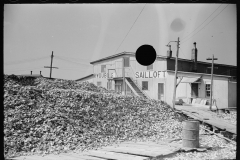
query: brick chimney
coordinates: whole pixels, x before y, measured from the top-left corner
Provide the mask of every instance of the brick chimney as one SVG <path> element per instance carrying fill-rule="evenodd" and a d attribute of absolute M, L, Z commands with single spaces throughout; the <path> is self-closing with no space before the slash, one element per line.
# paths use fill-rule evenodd
<path fill-rule="evenodd" d="M 194 41 L 193 46 L 192 52 L 191 59 L 193 62 L 193 66 L 192 71 L 195 71 L 196 73 L 197 69 L 197 53 L 198 51 L 196 47 L 196 41 L 195 43 Z"/>
<path fill-rule="evenodd" d="M 169 49 L 167 52 L 167 58 L 171 58 L 172 56 L 171 45 L 168 45 Z"/>

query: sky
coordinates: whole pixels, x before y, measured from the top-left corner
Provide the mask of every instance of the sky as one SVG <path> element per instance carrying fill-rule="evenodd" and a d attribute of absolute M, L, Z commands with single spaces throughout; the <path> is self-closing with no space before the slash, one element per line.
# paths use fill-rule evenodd
<path fill-rule="evenodd" d="M 50 66 L 52 51 L 54 56 L 52 66 L 59 69 L 52 69 L 52 77 L 62 79 L 75 80 L 93 73 L 93 67 L 89 62 L 108 56 L 123 52 L 135 52 L 140 46 L 145 44 L 152 45 L 156 51 L 157 55 L 166 56 L 168 48 L 166 45 L 170 42 L 172 50 L 173 56 L 176 56 L 176 43 L 171 41 L 177 41 L 179 36 L 180 41 L 179 58 L 191 59 L 191 50 L 195 41 L 198 51 L 198 61 L 209 62 L 206 58 L 214 56 L 219 59 L 214 62 L 220 64 L 237 65 L 237 28 L 236 5 L 234 4 L 173 4 L 146 4 L 142 3 L 138 4 L 124 4 L 4 4 L 4 74 L 13 74 L 17 75 L 26 74 L 39 74 L 41 70 L 43 76 L 50 77 L 50 69 L 43 66 Z"/>

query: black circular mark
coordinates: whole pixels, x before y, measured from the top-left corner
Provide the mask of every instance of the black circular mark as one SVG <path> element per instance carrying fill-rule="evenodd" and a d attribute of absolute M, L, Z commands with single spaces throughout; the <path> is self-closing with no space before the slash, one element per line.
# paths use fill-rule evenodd
<path fill-rule="evenodd" d="M 180 18 L 176 18 L 176 20 L 175 18 L 171 24 L 171 29 L 176 32 L 182 31 L 184 28 L 184 23 Z"/>
<path fill-rule="evenodd" d="M 157 56 L 155 49 L 150 45 L 145 44 L 145 45 L 140 46 L 137 50 L 135 56 L 138 63 L 144 66 L 148 66 L 152 64 L 152 62 L 153 64 Z"/>

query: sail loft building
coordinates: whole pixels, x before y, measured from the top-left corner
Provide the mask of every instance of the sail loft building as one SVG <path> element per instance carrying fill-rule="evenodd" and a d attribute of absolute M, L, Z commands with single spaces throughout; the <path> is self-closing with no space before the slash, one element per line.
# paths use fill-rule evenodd
<path fill-rule="evenodd" d="M 123 94 L 142 96 L 146 98 L 158 99 L 166 102 L 172 104 L 174 86 L 175 58 L 171 56 L 171 48 L 170 48 L 167 56 L 163 56 L 157 55 L 155 62 L 151 65 L 147 66 L 143 66 L 138 63 L 133 52 L 124 52 L 93 61 L 89 63 L 93 65 L 93 74 L 78 79 L 75 81 L 88 81 L 95 84 L 95 85 L 104 87 L 110 90 L 114 90 Z M 194 47 L 192 50 L 192 54 L 191 59 L 184 59 L 178 58 L 178 65 L 177 86 L 176 97 L 183 99 L 187 104 L 194 98 L 199 98 L 206 99 L 207 102 L 210 97 L 211 73 L 211 63 L 205 62 L 197 61 L 197 52 L 196 43 L 194 43 Z M 213 92 L 212 92 L 215 103 L 219 109 L 224 108 L 236 108 L 237 86 L 236 78 L 237 80 L 236 66 L 221 64 L 214 64 L 213 85 Z"/>

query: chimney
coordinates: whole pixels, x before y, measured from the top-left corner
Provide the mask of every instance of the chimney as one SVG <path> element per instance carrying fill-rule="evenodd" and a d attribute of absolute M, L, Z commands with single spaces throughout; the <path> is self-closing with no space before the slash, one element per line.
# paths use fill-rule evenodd
<path fill-rule="evenodd" d="M 40 70 L 40 74 L 41 76 L 41 72 Z"/>
<path fill-rule="evenodd" d="M 198 51 L 196 47 L 196 42 L 194 42 L 193 45 L 194 49 L 193 47 L 192 52 L 191 60 L 193 60 L 193 71 L 197 71 L 197 53 Z"/>
<path fill-rule="evenodd" d="M 32 72 L 31 70 L 31 74 L 32 76 Z"/>
<path fill-rule="evenodd" d="M 171 58 L 172 56 L 171 45 L 168 45 L 169 49 L 167 52 L 167 58 Z"/>

